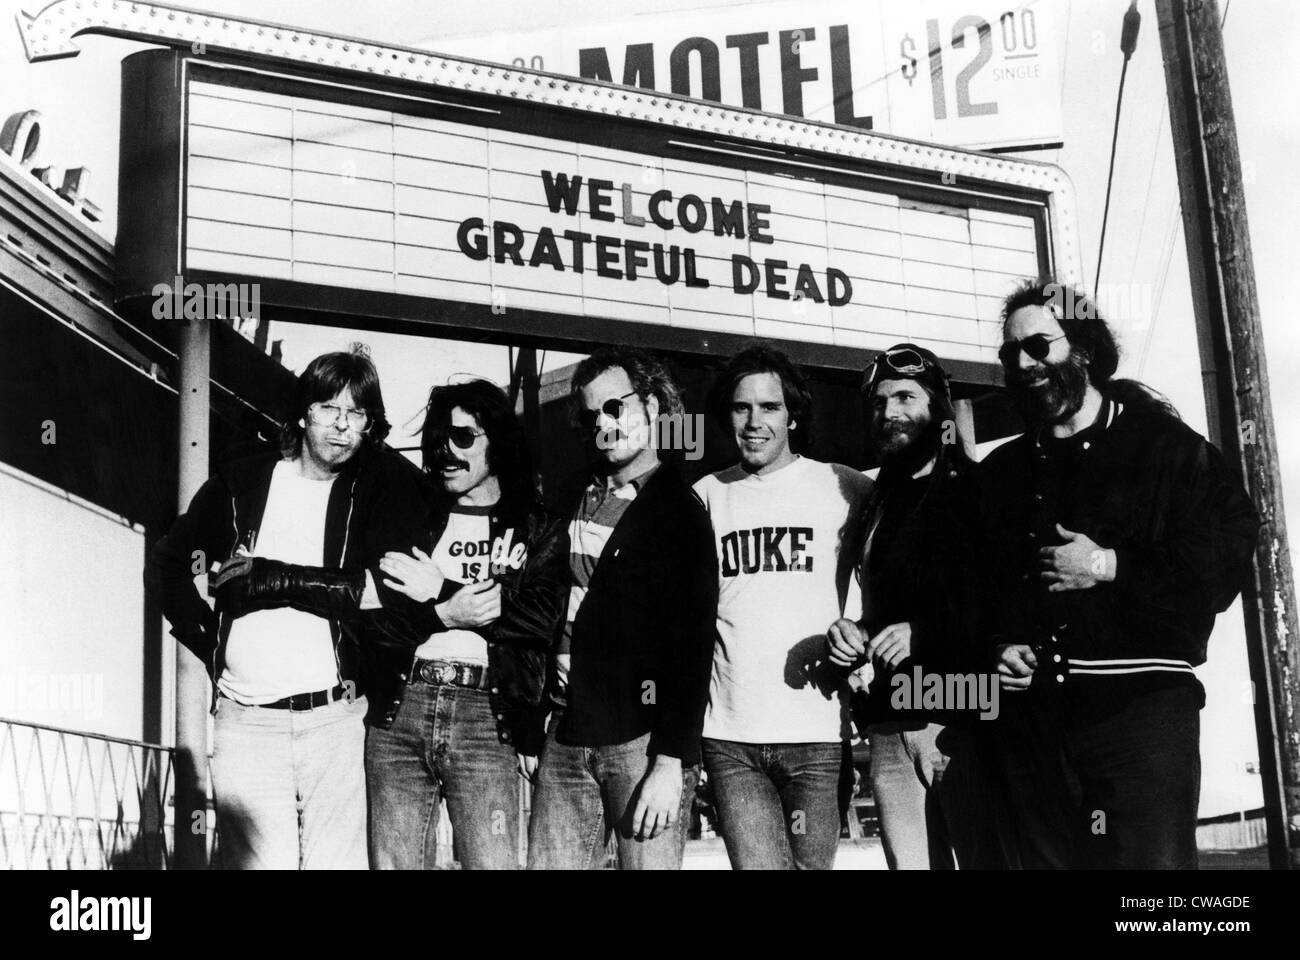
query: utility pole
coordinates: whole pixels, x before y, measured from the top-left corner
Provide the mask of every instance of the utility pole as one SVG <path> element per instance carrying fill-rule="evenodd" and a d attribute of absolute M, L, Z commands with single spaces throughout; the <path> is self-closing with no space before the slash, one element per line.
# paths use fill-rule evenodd
<path fill-rule="evenodd" d="M 1300 868 L 1300 646 L 1297 636 L 1294 591 L 1270 398 L 1234 117 L 1229 88 L 1218 4 L 1212 0 L 1156 0 L 1160 35 L 1211 441 L 1238 467 L 1264 524 L 1255 556 L 1253 585 L 1243 593 L 1249 661 L 1254 690 L 1255 718 L 1268 830 L 1270 863 L 1275 869 Z"/>
<path fill-rule="evenodd" d="M 207 867 L 208 830 L 207 813 L 208 779 L 208 711 L 211 687 L 204 663 L 185 652 L 176 661 L 175 782 L 175 816 L 173 842 L 174 866 L 181 868 Z M 178 423 L 178 512 L 184 512 L 201 485 L 208 479 L 211 330 L 209 319 L 177 320 L 177 341 L 179 410 Z M 200 589 L 206 595 L 206 574 L 209 558 L 202 558 L 203 573 Z"/>

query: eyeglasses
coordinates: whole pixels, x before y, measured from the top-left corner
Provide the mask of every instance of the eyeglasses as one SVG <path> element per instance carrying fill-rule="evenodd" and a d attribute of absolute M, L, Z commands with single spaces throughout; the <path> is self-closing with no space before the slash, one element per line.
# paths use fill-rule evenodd
<path fill-rule="evenodd" d="M 942 368 L 922 355 L 914 349 L 906 347 L 886 351 L 877 356 L 864 373 L 861 388 L 863 392 L 867 391 L 874 381 L 879 365 L 883 363 L 896 373 L 910 376 L 919 375 L 931 369 L 944 375 Z"/>
<path fill-rule="evenodd" d="M 445 429 L 451 443 L 459 449 L 466 450 L 472 447 L 478 437 L 485 435 L 486 431 L 478 430 L 468 426 L 458 426 L 452 425 Z"/>
<path fill-rule="evenodd" d="M 1007 340 L 998 351 L 998 357 L 1004 367 L 1010 367 L 1016 364 L 1022 350 L 1035 362 L 1044 362 L 1049 354 L 1053 343 L 1066 337 L 1065 333 L 1056 337 L 1049 337 L 1045 334 L 1039 333 L 1017 340 Z"/>
<path fill-rule="evenodd" d="M 599 418 L 602 413 L 617 421 L 622 417 L 624 410 L 627 405 L 623 402 L 625 398 L 636 395 L 637 391 L 633 390 L 619 397 L 610 399 L 604 402 L 598 411 L 578 410 L 577 419 L 580 426 L 589 431 L 596 429 L 599 423 Z"/>
<path fill-rule="evenodd" d="M 341 416 L 346 416 L 347 427 L 359 431 L 364 431 L 370 423 L 370 415 L 366 410 L 358 408 L 345 408 L 337 404 L 317 402 L 311 405 L 308 409 L 309 418 L 313 424 L 325 426 L 336 424 Z"/>

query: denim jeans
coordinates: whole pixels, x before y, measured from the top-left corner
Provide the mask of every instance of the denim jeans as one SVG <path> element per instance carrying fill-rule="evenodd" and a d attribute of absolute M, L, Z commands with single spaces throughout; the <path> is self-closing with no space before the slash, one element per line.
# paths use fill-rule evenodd
<path fill-rule="evenodd" d="M 925 724 L 905 721 L 874 724 L 868 727 L 871 752 L 871 782 L 889 869 L 951 870 L 955 864 L 962 869 L 1003 869 L 1007 868 L 1005 795 L 989 749 L 989 731 L 979 726 Z"/>
<path fill-rule="evenodd" d="M 370 861 L 374 869 L 430 869 L 435 868 L 440 805 L 445 799 L 453 833 L 455 857 L 463 869 L 518 869 L 519 863 L 520 778 L 514 749 L 499 741 L 488 692 L 464 687 L 410 683 L 391 729 L 369 728 L 365 747 L 365 769 L 370 798 Z"/>
<path fill-rule="evenodd" d="M 1189 684 L 1144 692 L 1123 701 L 1089 703 L 1086 696 L 1058 696 L 1027 701 L 998 719 L 997 750 L 1006 773 L 1020 867 L 1030 869 L 1193 869 L 1197 868 L 1196 826 L 1200 780 L 1199 713 L 1203 695 L 1198 687 Z"/>
<path fill-rule="evenodd" d="M 299 712 L 242 705 L 222 695 L 217 702 L 212 770 L 222 864 L 229 869 L 366 869 L 366 796 L 363 764 L 365 699 L 343 700 L 312 710 Z"/>
<path fill-rule="evenodd" d="M 831 869 L 837 852 L 843 817 L 852 793 L 851 751 L 848 742 L 789 744 L 752 744 L 705 738 L 702 742 L 703 762 L 719 813 L 719 825 L 733 869 Z"/>
<path fill-rule="evenodd" d="M 871 752 L 871 783 L 887 864 L 891 870 L 953 869 L 953 859 L 944 806 L 941 782 L 949 759 L 936 745 L 936 738 L 944 728 L 938 724 L 917 722 L 888 722 L 870 725 L 867 729 Z"/>
<path fill-rule="evenodd" d="M 617 838 L 619 869 L 680 869 L 699 772 L 698 766 L 683 766 L 681 799 L 677 820 L 671 828 L 653 839 L 638 840 L 630 830 L 640 785 L 650 766 L 648 733 L 627 743 L 594 747 L 562 745 L 554 738 L 559 716 L 553 714 L 540 760 L 529 831 L 528 869 L 601 869 L 605 864 L 605 850 L 612 832 Z"/>

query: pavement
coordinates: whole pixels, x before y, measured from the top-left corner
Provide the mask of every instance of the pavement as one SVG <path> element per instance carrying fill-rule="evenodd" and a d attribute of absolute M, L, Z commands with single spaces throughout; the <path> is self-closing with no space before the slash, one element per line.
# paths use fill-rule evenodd
<path fill-rule="evenodd" d="M 887 866 L 880 839 L 873 837 L 860 840 L 841 839 L 834 866 L 834 870 L 886 870 Z M 1199 852 L 1199 865 L 1201 870 L 1268 870 L 1267 850 L 1264 846 L 1241 850 L 1203 850 Z M 687 841 L 683 863 L 683 870 L 726 870 L 730 868 L 723 841 L 719 838 Z"/>
<path fill-rule="evenodd" d="M 879 837 L 860 840 L 841 839 L 834 866 L 834 870 L 886 870 L 887 866 Z M 687 841 L 683 862 L 683 870 L 729 870 L 730 866 L 722 839 L 716 838 Z"/>

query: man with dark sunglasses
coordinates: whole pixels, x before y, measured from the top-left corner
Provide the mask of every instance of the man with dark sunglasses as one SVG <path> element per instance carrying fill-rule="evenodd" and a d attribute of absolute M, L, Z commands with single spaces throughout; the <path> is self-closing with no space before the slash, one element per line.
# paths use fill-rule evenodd
<path fill-rule="evenodd" d="M 1115 379 L 1119 350 L 1091 301 L 1055 282 L 1026 282 L 1004 301 L 1002 361 L 1009 391 L 1026 417 L 1027 432 L 992 452 L 979 469 L 980 498 L 991 549 L 986 566 L 999 576 L 998 590 L 990 592 L 996 663 L 1005 694 L 996 747 L 1009 782 L 1019 864 L 1028 868 L 1195 868 L 1199 770 L 1199 713 L 1205 693 L 1193 670 L 1204 662 L 1212 623 L 1245 584 L 1260 522 L 1240 482 L 1216 449 L 1182 422 L 1169 404 L 1138 382 Z"/>
<path fill-rule="evenodd" d="M 431 553 L 389 553 L 379 562 L 388 586 L 425 605 L 429 617 L 413 648 L 379 644 L 368 648 L 371 697 L 380 706 L 367 734 L 365 764 L 370 797 L 370 858 L 374 868 L 429 869 L 437 865 L 437 829 L 440 805 L 445 801 L 453 832 L 456 861 L 465 869 L 513 869 L 519 867 L 520 779 L 533 776 L 542 740 L 534 714 L 541 703 L 547 659 L 562 624 L 569 589 L 563 523 L 549 515 L 537 501 L 530 455 L 521 425 L 505 392 L 485 380 L 432 388 L 421 435 L 425 469 L 435 485 L 430 521 Z"/>
<path fill-rule="evenodd" d="M 717 577 L 708 518 L 698 500 L 672 465 L 661 463 L 654 432 L 660 417 L 680 415 L 682 407 L 677 387 L 663 364 L 642 350 L 606 347 L 579 363 L 570 382 L 577 418 L 597 450 L 596 470 L 564 501 L 568 520 L 570 590 L 567 619 L 550 680 L 554 706 L 539 767 L 529 833 L 529 869 L 581 869 L 603 866 L 608 837 L 615 836 L 621 869 L 679 869 L 699 770 L 699 745 L 714 645 Z"/>

